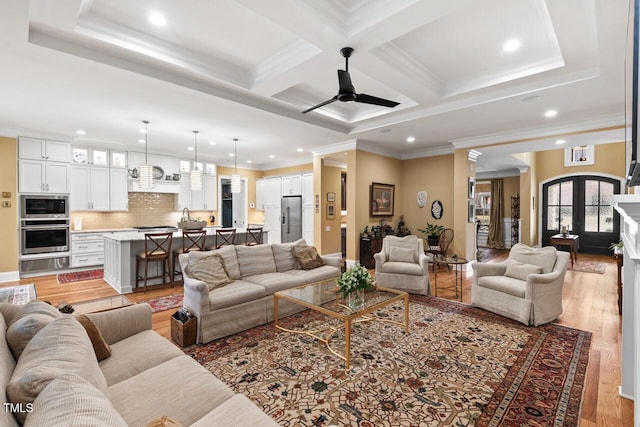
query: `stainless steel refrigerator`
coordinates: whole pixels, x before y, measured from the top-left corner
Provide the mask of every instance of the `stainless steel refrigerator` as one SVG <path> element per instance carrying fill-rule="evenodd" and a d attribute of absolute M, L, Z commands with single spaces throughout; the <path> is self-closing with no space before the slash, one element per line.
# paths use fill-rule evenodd
<path fill-rule="evenodd" d="M 302 196 L 286 196 L 282 198 L 281 225 L 281 243 L 292 242 L 301 238 L 302 238 Z"/>

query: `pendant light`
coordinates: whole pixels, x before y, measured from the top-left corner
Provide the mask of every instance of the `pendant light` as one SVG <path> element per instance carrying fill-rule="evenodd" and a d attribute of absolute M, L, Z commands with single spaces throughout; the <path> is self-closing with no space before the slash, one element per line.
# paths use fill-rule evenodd
<path fill-rule="evenodd" d="M 143 119 L 143 123 L 145 127 L 145 165 L 141 165 L 139 168 L 139 178 L 140 188 L 153 188 L 154 184 L 153 177 L 153 166 L 149 165 L 148 158 L 148 127 L 149 121 Z"/>
<path fill-rule="evenodd" d="M 234 160 L 235 162 L 234 173 L 231 177 L 231 193 L 240 193 L 241 191 L 241 177 L 237 172 L 237 144 L 238 138 L 234 138 Z"/>
<path fill-rule="evenodd" d="M 194 146 L 195 152 L 194 168 L 191 172 L 190 177 L 190 187 L 191 191 L 202 191 L 202 171 L 198 169 L 197 150 L 197 134 L 200 132 L 197 130 L 193 130 L 195 142 Z"/>

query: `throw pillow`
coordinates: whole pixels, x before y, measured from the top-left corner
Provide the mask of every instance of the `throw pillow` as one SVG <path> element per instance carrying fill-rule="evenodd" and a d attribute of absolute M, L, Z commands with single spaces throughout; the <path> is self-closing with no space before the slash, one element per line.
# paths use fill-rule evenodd
<path fill-rule="evenodd" d="M 531 274 L 539 274 L 543 272 L 543 267 L 530 264 L 522 263 L 518 261 L 512 260 L 508 260 L 507 267 L 504 276 L 526 281 L 528 276 Z"/>
<path fill-rule="evenodd" d="M 98 327 L 84 314 L 76 315 L 76 319 L 84 328 L 92 344 L 97 361 L 100 361 L 109 358 L 111 355 L 111 349 L 108 343 L 104 339 Z"/>
<path fill-rule="evenodd" d="M 394 262 L 416 263 L 416 261 L 414 257 L 415 251 L 414 249 L 405 248 L 399 247 L 391 247 L 389 254 L 389 261 Z"/>
<path fill-rule="evenodd" d="M 317 252 L 316 248 L 312 246 L 294 246 L 293 253 L 301 269 L 306 270 L 310 270 L 325 265 L 322 259 Z"/>
<path fill-rule="evenodd" d="M 226 271 L 224 261 L 220 254 L 216 253 L 213 253 L 205 257 L 200 258 L 196 261 L 190 262 L 186 268 L 186 272 L 189 276 L 206 283 L 210 292 L 217 288 L 224 286 L 232 281 L 229 277 Z"/>
<path fill-rule="evenodd" d="M 33 411 L 27 415 L 24 425 L 26 427 L 57 426 L 101 426 L 126 427 L 127 423 L 116 410 L 106 395 L 77 375 L 73 374 L 65 374 L 49 383 L 36 398 L 33 403 Z"/>
<path fill-rule="evenodd" d="M 6 339 L 9 346 L 15 359 L 18 360 L 24 349 L 33 337 L 43 328 L 54 320 L 63 316 L 56 308 L 42 301 L 32 301 L 23 306 L 20 310 L 14 317 L 6 333 Z"/>
<path fill-rule="evenodd" d="M 275 273 L 277 270 L 273 252 L 270 245 L 257 245 L 253 246 L 237 246 L 236 249 L 237 257 L 242 277 L 268 273 Z"/>
<path fill-rule="evenodd" d="M 557 251 L 553 246 L 541 247 L 530 247 L 521 243 L 517 243 L 510 249 L 509 259 L 529 264 L 543 267 L 543 273 L 548 273 L 552 271 L 555 265 L 557 258 Z"/>
<path fill-rule="evenodd" d="M 33 402 L 40 393 L 50 382 L 67 374 L 71 373 L 79 375 L 106 395 L 107 391 L 107 383 L 94 355 L 90 340 L 79 322 L 73 316 L 66 316 L 55 320 L 38 332 L 25 348 L 18 362 L 6 387 L 6 393 L 9 401 L 25 405 Z M 24 422 L 25 413 L 16 413 L 15 417 L 20 423 Z"/>
<path fill-rule="evenodd" d="M 276 266 L 278 272 L 284 272 L 296 269 L 297 265 L 297 262 L 293 254 L 293 246 L 290 242 L 285 244 L 272 244 L 270 245 L 272 249 Z"/>

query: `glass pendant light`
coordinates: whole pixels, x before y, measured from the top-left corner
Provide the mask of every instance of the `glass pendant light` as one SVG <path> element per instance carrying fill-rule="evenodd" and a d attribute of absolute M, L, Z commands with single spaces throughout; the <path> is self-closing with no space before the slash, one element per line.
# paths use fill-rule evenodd
<path fill-rule="evenodd" d="M 197 150 L 197 135 L 199 132 L 198 130 L 194 130 L 195 146 L 194 144 L 195 153 L 194 168 L 191 172 L 190 177 L 190 187 L 191 191 L 202 191 L 202 171 L 198 169 Z"/>
<path fill-rule="evenodd" d="M 143 119 L 143 123 L 145 127 L 145 165 L 141 165 L 139 168 L 139 178 L 140 188 L 145 188 L 149 189 L 154 187 L 153 174 L 153 166 L 148 164 L 148 127 L 149 121 Z"/>
<path fill-rule="evenodd" d="M 231 177 L 231 193 L 241 193 L 241 176 L 237 172 L 237 144 L 238 138 L 234 138 L 234 160 L 235 162 L 234 173 Z"/>

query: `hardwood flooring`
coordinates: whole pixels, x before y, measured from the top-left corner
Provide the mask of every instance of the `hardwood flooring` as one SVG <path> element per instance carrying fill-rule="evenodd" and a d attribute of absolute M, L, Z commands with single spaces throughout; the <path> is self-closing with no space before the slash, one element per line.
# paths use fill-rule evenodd
<path fill-rule="evenodd" d="M 580 426 L 612 426 L 633 427 L 633 402 L 618 395 L 621 371 L 621 319 L 617 310 L 617 267 L 612 256 L 580 254 L 578 262 L 587 261 L 606 263 L 606 272 L 601 274 L 567 271 L 563 296 L 564 312 L 558 320 L 559 324 L 592 332 L 593 336 L 591 345 L 589 366 L 585 383 Z M 61 301 L 72 303 L 117 294 L 103 279 L 63 284 L 58 284 L 54 275 L 3 283 L 2 287 L 35 282 L 38 298 L 56 305 Z M 172 288 L 168 286 L 149 288 L 147 292 L 136 292 L 126 296 L 134 302 L 164 296 L 182 293 L 182 287 L 178 283 Z M 438 271 L 438 297 L 457 300 L 453 289 L 454 273 L 440 267 Z M 153 313 L 153 329 L 170 340 L 170 317 L 174 310 Z M 472 271 L 463 272 L 463 302 L 469 303 L 472 278 Z M 508 251 L 487 250 L 483 261 L 498 261 L 506 259 Z M 430 272 L 432 287 L 434 284 L 434 273 Z"/>

